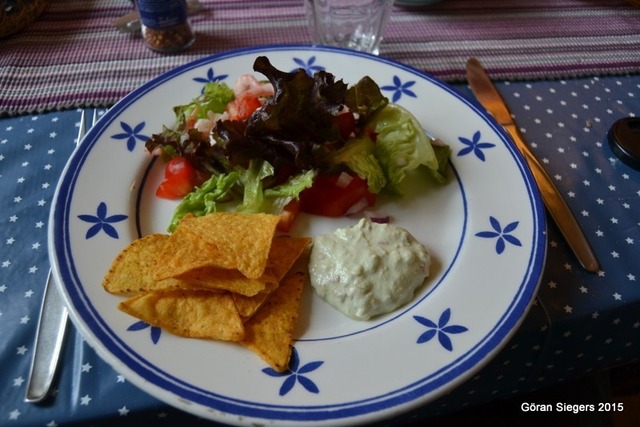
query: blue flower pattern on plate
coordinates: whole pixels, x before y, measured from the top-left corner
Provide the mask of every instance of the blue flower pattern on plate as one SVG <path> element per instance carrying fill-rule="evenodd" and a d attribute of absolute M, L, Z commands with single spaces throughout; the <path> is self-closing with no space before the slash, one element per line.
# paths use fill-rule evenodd
<path fill-rule="evenodd" d="M 316 60 L 317 60 L 316 56 L 312 56 L 305 62 L 303 59 L 294 57 L 293 61 L 299 66 L 295 69 L 291 71 L 295 72 L 300 68 L 304 69 L 307 74 L 312 76 L 315 72 L 325 70 L 325 67 L 316 64 Z"/>
<path fill-rule="evenodd" d="M 135 148 L 137 140 L 145 141 L 149 138 L 145 135 L 141 134 L 141 133 L 145 126 L 145 122 L 141 122 L 133 127 L 126 123 L 121 121 L 120 124 L 121 127 L 124 132 L 112 135 L 111 139 L 122 140 L 126 140 L 127 146 L 128 151 L 132 152 Z"/>
<path fill-rule="evenodd" d="M 417 322 L 427 327 L 427 330 L 420 335 L 417 340 L 417 344 L 422 344 L 427 342 L 437 336 L 438 340 L 442 347 L 449 351 L 453 351 L 453 344 L 449 334 L 458 334 L 468 331 L 468 328 L 460 325 L 448 325 L 451 318 L 451 309 L 449 307 L 441 313 L 437 323 L 422 316 L 413 316 Z"/>
<path fill-rule="evenodd" d="M 143 321 L 137 321 L 128 327 L 126 331 L 140 331 L 145 329 L 150 328 L 150 338 L 155 345 L 159 341 L 161 334 L 161 328 L 155 326 L 151 326 L 151 325 Z"/>
<path fill-rule="evenodd" d="M 110 216 L 107 216 L 107 206 L 105 202 L 100 202 L 95 215 L 90 215 L 86 214 L 78 215 L 79 219 L 85 222 L 93 224 L 87 231 L 85 238 L 89 239 L 95 236 L 102 230 L 109 236 L 115 239 L 119 238 L 118 232 L 112 224 L 122 221 L 129 217 L 126 215 L 118 214 Z"/>
<path fill-rule="evenodd" d="M 476 236 L 483 238 L 497 238 L 495 248 L 497 254 L 502 254 L 506 248 L 506 242 L 507 242 L 515 246 L 523 246 L 520 240 L 511 234 L 519 226 L 519 221 L 515 221 L 508 224 L 503 228 L 498 220 L 492 216 L 489 217 L 490 223 L 493 230 L 489 231 L 484 231 L 476 233 Z"/>
<path fill-rule="evenodd" d="M 463 137 L 459 137 L 459 141 L 467 147 L 460 150 L 457 155 L 460 156 L 464 156 L 472 153 L 478 158 L 483 161 L 485 161 L 485 155 L 483 150 L 495 147 L 495 144 L 487 142 L 481 142 L 482 135 L 480 131 L 476 131 L 471 139 Z"/>
<path fill-rule="evenodd" d="M 196 77 L 192 79 L 196 82 L 205 84 L 224 80 L 228 77 L 228 74 L 226 74 L 216 75 L 213 69 L 214 68 L 208 68 L 207 72 L 205 77 Z M 204 85 L 203 87 L 201 92 L 205 91 L 204 90 Z"/>
<path fill-rule="evenodd" d="M 381 87 L 381 90 L 389 91 L 393 92 L 392 98 L 392 102 L 394 103 L 398 102 L 403 95 L 406 95 L 417 99 L 417 94 L 410 89 L 410 88 L 415 85 L 416 81 L 408 81 L 404 83 L 401 80 L 397 75 L 394 75 L 392 85 L 386 85 Z"/>
<path fill-rule="evenodd" d="M 300 366 L 300 361 L 298 353 L 295 347 L 292 350 L 290 365 L 288 370 L 284 372 L 278 372 L 271 368 L 266 368 L 261 371 L 270 376 L 279 378 L 284 377 L 285 379 L 279 390 L 279 395 L 284 396 L 292 390 L 296 383 L 299 383 L 308 391 L 315 394 L 319 393 L 319 389 L 315 383 L 304 374 L 308 374 L 319 368 L 325 362 L 321 361 L 313 361 Z"/>

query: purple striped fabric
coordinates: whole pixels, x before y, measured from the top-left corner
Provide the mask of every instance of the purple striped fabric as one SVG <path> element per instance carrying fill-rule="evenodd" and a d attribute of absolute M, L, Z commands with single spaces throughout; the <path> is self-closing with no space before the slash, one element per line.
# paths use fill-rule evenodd
<path fill-rule="evenodd" d="M 175 55 L 163 55 L 147 50 L 140 36 L 117 33 L 113 24 L 116 18 L 132 10 L 129 0 L 103 0 L 99 2 L 82 2 L 71 0 L 50 1 L 42 16 L 28 28 L 20 33 L 0 41 L 0 115 L 11 115 L 85 106 L 109 106 L 134 88 L 163 72 L 182 64 L 213 53 L 255 45 L 310 42 L 303 10 L 303 0 L 235 1 L 202 0 L 204 10 L 190 18 L 197 35 L 196 43 L 188 51 Z M 578 76 L 635 73 L 640 72 L 640 11 L 623 0 L 544 0 L 510 1 L 445 0 L 437 5 L 419 10 L 395 8 L 381 48 L 382 55 L 426 71 L 446 81 L 463 81 L 464 65 L 469 56 L 478 56 L 494 78 L 507 79 L 568 78 Z"/>

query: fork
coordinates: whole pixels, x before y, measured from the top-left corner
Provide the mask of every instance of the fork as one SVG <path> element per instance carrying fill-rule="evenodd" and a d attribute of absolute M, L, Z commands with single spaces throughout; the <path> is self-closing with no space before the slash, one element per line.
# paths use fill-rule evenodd
<path fill-rule="evenodd" d="M 42 302 L 35 341 L 35 348 L 31 365 L 25 398 L 25 402 L 36 403 L 41 402 L 49 395 L 52 383 L 55 376 L 68 322 L 68 313 L 60 291 L 53 282 L 52 272 L 49 270 Z M 86 133 L 85 118 L 85 110 L 83 109 L 77 138 L 75 143 L 76 148 Z M 93 111 L 92 126 L 97 122 L 97 110 Z"/>

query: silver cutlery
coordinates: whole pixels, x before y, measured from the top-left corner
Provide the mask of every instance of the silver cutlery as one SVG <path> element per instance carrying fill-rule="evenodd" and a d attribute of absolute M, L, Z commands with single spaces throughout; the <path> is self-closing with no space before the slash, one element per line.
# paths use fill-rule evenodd
<path fill-rule="evenodd" d="M 25 398 L 26 402 L 35 403 L 43 401 L 49 394 L 55 376 L 68 322 L 68 313 L 62 295 L 53 280 L 51 270 L 49 270 L 40 312 L 38 327 L 36 332 L 35 345 Z M 83 109 L 76 143 L 76 148 L 86 133 L 85 118 L 85 112 Z M 97 120 L 97 110 L 93 111 L 92 127 Z"/>
<path fill-rule="evenodd" d="M 529 147 L 525 142 L 509 111 L 507 106 L 497 89 L 476 58 L 470 58 L 466 64 L 467 79 L 474 95 L 493 117 L 504 127 L 527 162 L 540 191 L 542 199 L 549 213 L 574 254 L 583 268 L 590 272 L 598 272 L 600 267 L 597 258 L 571 210 L 546 172 Z"/>

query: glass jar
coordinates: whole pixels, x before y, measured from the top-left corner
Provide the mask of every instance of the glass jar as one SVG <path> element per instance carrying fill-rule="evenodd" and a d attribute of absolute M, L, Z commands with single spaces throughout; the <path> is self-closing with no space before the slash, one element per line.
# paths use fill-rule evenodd
<path fill-rule="evenodd" d="M 155 51 L 166 53 L 178 52 L 189 48 L 195 40 L 195 36 L 189 23 L 187 7 L 185 0 L 136 0 L 137 8 L 140 16 L 141 28 L 142 34 L 149 48 Z"/>

